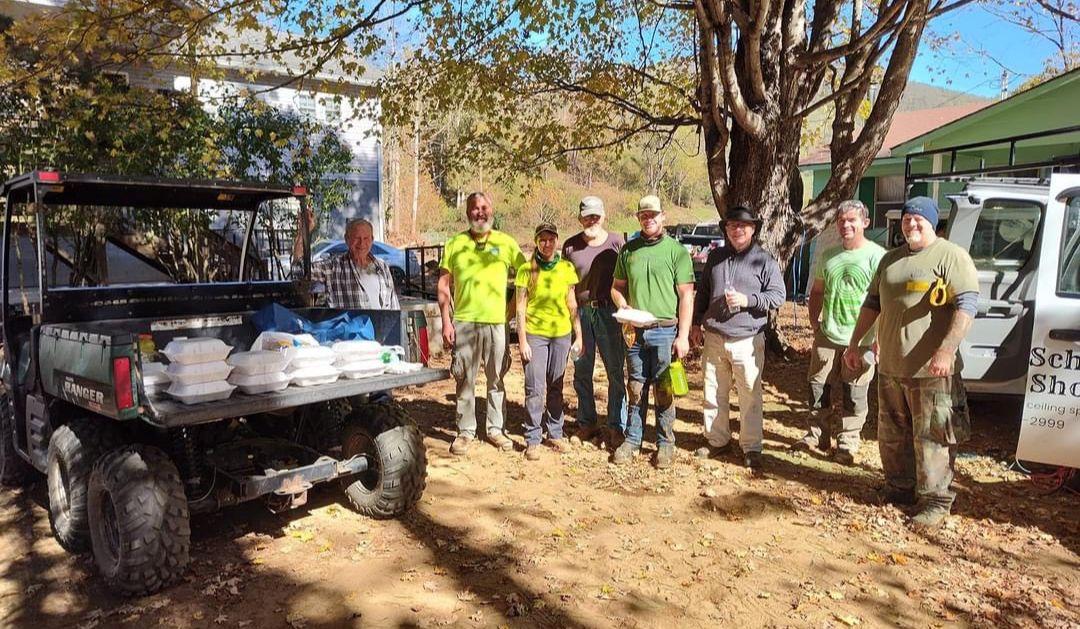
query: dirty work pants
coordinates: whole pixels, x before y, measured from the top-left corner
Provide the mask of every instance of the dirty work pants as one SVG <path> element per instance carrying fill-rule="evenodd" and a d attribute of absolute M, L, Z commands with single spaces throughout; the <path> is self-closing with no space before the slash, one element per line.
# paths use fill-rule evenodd
<path fill-rule="evenodd" d="M 764 335 L 760 334 L 741 339 L 729 339 L 718 333 L 706 330 L 702 357 L 704 377 L 704 402 L 703 413 L 705 437 L 712 447 L 722 447 L 731 440 L 729 396 L 733 383 L 738 395 L 740 419 L 739 443 L 743 452 L 761 452 L 763 436 L 762 384 L 761 377 L 764 360 Z"/>
<path fill-rule="evenodd" d="M 950 489 L 957 444 L 966 440 L 970 432 L 966 395 L 960 377 L 901 378 L 878 374 L 878 400 L 879 406 L 878 441 L 886 483 L 889 489 L 915 492 L 921 509 L 935 506 L 950 509 L 956 494 Z"/>
<path fill-rule="evenodd" d="M 574 388 L 577 396 L 578 420 L 579 427 L 592 427 L 597 425 L 597 414 L 593 379 L 595 356 L 598 350 L 607 373 L 608 383 L 607 408 L 607 426 L 616 428 L 622 433 L 625 429 L 627 418 L 625 372 L 626 350 L 620 324 L 614 320 L 612 307 L 579 307 L 579 314 L 582 330 L 582 352 L 580 357 L 574 361 Z"/>
<path fill-rule="evenodd" d="M 487 384 L 487 410 L 486 415 L 487 435 L 504 433 L 505 393 L 503 379 L 510 366 L 511 359 L 506 342 L 506 325 L 454 321 L 456 335 L 451 364 L 451 372 L 456 382 L 456 418 L 459 434 L 463 436 L 475 437 L 477 426 L 475 407 L 475 384 L 480 365 L 484 365 Z"/>
<path fill-rule="evenodd" d="M 527 334 L 527 340 L 533 357 L 525 366 L 525 403 L 528 419 L 525 434 L 527 445 L 540 445 L 545 429 L 550 439 L 559 439 L 563 437 L 563 392 L 564 378 L 571 342 L 571 335 L 553 338 L 537 335 Z"/>
<path fill-rule="evenodd" d="M 634 345 L 627 352 L 628 380 L 628 419 L 625 433 L 626 441 L 635 447 L 640 447 L 643 439 L 643 431 L 647 413 L 650 388 L 655 390 L 655 410 L 657 421 L 657 445 L 674 445 L 675 439 L 673 428 L 675 417 L 674 397 L 661 386 L 661 377 L 672 361 L 672 346 L 677 333 L 677 326 L 636 329 Z"/>
<path fill-rule="evenodd" d="M 861 443 L 860 434 L 868 414 L 868 391 L 875 372 L 874 364 L 864 364 L 858 371 L 852 371 L 844 365 L 843 358 L 845 347 L 837 345 L 818 335 L 812 350 L 808 372 L 809 388 L 809 412 L 808 431 L 802 440 L 825 451 L 831 449 L 831 439 L 835 433 L 838 449 L 855 454 Z M 832 390 L 838 384 L 841 392 L 841 405 L 839 414 L 834 412 L 832 406 Z M 859 349 L 860 356 L 870 351 L 870 347 L 863 347 Z"/>

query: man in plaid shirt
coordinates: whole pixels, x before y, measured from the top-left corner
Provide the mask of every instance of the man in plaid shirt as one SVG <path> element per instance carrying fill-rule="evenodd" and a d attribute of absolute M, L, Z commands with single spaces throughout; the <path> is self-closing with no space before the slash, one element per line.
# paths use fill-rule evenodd
<path fill-rule="evenodd" d="M 328 307 L 346 309 L 397 310 L 400 306 L 393 279 L 388 265 L 371 254 L 373 239 L 373 228 L 370 222 L 364 219 L 353 219 L 347 223 L 345 234 L 348 251 L 313 263 L 311 269 L 311 279 L 326 286 Z"/>

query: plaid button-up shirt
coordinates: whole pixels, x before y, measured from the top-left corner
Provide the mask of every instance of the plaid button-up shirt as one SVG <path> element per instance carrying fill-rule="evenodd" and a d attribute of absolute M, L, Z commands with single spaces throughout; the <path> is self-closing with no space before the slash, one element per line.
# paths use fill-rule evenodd
<path fill-rule="evenodd" d="M 329 307 L 345 309 L 394 310 L 401 309 L 389 265 L 369 254 L 370 264 L 365 268 L 361 269 L 353 262 L 349 251 L 314 263 L 311 268 L 312 280 L 323 284 L 326 288 Z"/>

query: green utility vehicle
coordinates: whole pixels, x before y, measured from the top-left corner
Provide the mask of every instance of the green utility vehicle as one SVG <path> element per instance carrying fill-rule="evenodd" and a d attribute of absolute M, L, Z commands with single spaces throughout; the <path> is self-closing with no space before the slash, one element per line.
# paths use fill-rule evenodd
<path fill-rule="evenodd" d="M 90 551 L 107 584 L 124 593 L 145 595 L 179 579 L 189 561 L 190 515 L 260 498 L 275 512 L 303 504 L 313 485 L 339 480 L 350 503 L 361 513 L 378 518 L 396 517 L 417 503 L 425 487 L 426 461 L 420 432 L 399 405 L 376 402 L 376 392 L 448 378 L 447 370 L 431 369 L 249 395 L 238 392 L 220 401 L 185 404 L 145 385 L 142 370 L 158 349 L 179 337 L 215 337 L 238 350 L 247 350 L 259 333 L 251 317 L 266 305 L 277 303 L 315 322 L 339 315 L 341 311 L 314 307 L 310 281 L 270 281 L 276 251 L 268 250 L 255 235 L 294 216 L 307 191 L 247 183 L 144 180 L 38 171 L 7 181 L 0 188 L 4 201 L 2 291 L 3 354 L 0 393 L 0 481 L 9 486 L 26 484 L 42 473 L 47 479 L 50 523 L 58 543 L 71 552 Z M 370 316 L 379 343 L 404 346 L 420 335 L 410 328 L 411 318 L 398 311 L 350 311 Z M 309 276 L 310 234 L 304 234 L 304 277 Z"/>

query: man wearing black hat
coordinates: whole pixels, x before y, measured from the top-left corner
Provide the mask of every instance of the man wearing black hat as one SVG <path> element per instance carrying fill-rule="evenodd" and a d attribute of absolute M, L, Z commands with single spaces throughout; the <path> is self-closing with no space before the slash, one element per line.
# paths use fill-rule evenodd
<path fill-rule="evenodd" d="M 764 361 L 764 340 L 762 332 L 767 323 L 769 311 L 782 305 L 786 297 L 782 273 L 775 259 L 758 244 L 754 237 L 762 222 L 749 208 L 739 206 L 729 209 L 724 216 L 725 245 L 710 252 L 696 293 L 693 334 L 697 344 L 703 344 L 704 398 L 703 419 L 707 445 L 694 453 L 703 458 L 719 455 L 729 447 L 731 437 L 728 396 L 733 381 L 739 397 L 740 419 L 739 439 L 747 467 L 755 471 L 760 470 L 763 430 L 761 375 Z"/>
<path fill-rule="evenodd" d="M 956 362 L 957 350 L 976 313 L 979 285 L 976 269 L 967 251 L 935 234 L 939 212 L 935 201 L 927 197 L 914 197 L 903 205 L 901 227 L 906 243 L 885 253 L 871 282 L 844 360 L 851 369 L 861 362 L 858 340 L 877 322 L 879 353 L 878 398 L 879 408 L 878 441 L 886 483 L 884 497 L 887 502 L 918 505 L 918 512 L 912 519 L 913 528 L 926 531 L 938 529 L 949 513 L 956 494 L 950 488 L 957 444 L 965 440 L 969 432 L 966 398 Z"/>

